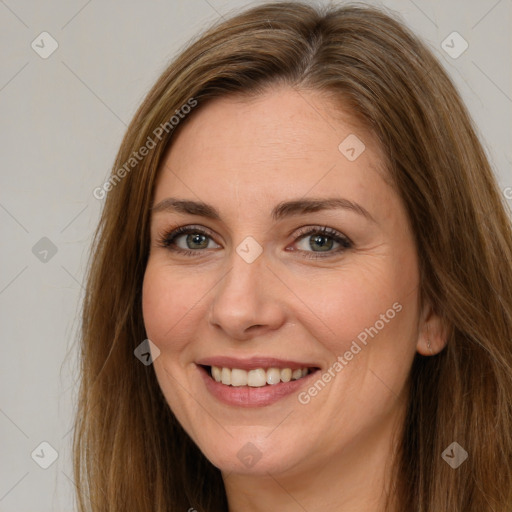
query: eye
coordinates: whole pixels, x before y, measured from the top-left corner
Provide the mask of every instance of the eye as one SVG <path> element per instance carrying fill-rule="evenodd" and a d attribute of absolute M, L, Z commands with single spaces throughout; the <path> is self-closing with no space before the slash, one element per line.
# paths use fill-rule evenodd
<path fill-rule="evenodd" d="M 304 253 L 303 257 L 311 259 L 329 257 L 343 252 L 348 249 L 354 246 L 349 238 L 332 228 L 324 226 L 314 226 L 312 227 L 304 228 L 296 235 L 298 241 L 295 242 L 299 248 L 297 252 Z M 220 248 L 220 246 L 213 241 L 211 233 L 203 228 L 198 226 L 181 226 L 161 234 L 158 238 L 158 245 L 171 251 L 187 256 L 200 256 L 204 249 Z M 287 249 L 290 251 L 295 251 L 298 249 Z"/>
<path fill-rule="evenodd" d="M 333 228 L 316 226 L 303 229 L 298 235 L 300 240 L 296 243 L 300 251 L 312 253 L 304 256 L 306 258 L 319 258 L 328 257 L 342 252 L 354 246 L 350 239 Z"/>
<path fill-rule="evenodd" d="M 162 234 L 158 239 L 158 245 L 173 251 L 179 253 L 189 256 L 198 256 L 202 249 L 211 249 L 210 242 L 214 243 L 217 249 L 219 246 L 213 241 L 209 232 L 197 226 L 183 226 Z"/>

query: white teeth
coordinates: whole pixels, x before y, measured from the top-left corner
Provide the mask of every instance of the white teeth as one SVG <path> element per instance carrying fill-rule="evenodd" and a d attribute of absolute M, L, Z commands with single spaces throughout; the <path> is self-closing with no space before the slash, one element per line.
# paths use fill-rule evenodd
<path fill-rule="evenodd" d="M 220 368 L 218 367 L 212 366 L 211 370 L 212 376 L 216 382 L 221 382 L 222 379 L 221 374 L 222 373 Z"/>
<path fill-rule="evenodd" d="M 237 387 L 242 386 L 246 386 L 248 383 L 248 375 L 246 371 L 239 369 L 232 369 L 231 372 L 231 385 Z"/>
<path fill-rule="evenodd" d="M 273 367 L 268 369 L 259 368 L 247 371 L 242 369 L 232 369 L 223 367 L 211 366 L 211 376 L 217 382 L 235 387 L 247 386 L 252 387 L 262 387 L 266 385 L 274 385 L 283 382 L 289 382 L 292 380 L 297 380 L 309 374 L 308 368 L 296 369 L 285 368 L 281 369 Z"/>
<path fill-rule="evenodd" d="M 292 376 L 292 370 L 288 368 L 286 368 L 281 370 L 281 381 L 284 382 L 288 382 L 291 380 Z"/>
<path fill-rule="evenodd" d="M 253 369 L 248 372 L 247 382 L 248 386 L 253 387 L 261 387 L 266 385 L 266 373 L 264 369 Z"/>
<path fill-rule="evenodd" d="M 290 377 L 294 380 L 298 379 L 302 377 L 302 369 L 297 369 L 292 371 L 292 376 Z"/>
<path fill-rule="evenodd" d="M 267 370 L 266 375 L 266 382 L 271 385 L 276 384 L 280 382 L 280 370 L 277 368 L 271 368 Z"/>
<path fill-rule="evenodd" d="M 221 380 L 222 384 L 229 385 L 231 385 L 231 370 L 227 368 L 222 368 L 221 373 Z"/>

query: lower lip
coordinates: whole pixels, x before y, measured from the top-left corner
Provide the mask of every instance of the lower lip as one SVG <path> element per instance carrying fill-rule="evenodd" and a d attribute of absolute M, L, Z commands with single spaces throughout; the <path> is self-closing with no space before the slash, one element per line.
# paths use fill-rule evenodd
<path fill-rule="evenodd" d="M 270 405 L 285 397 L 297 392 L 316 372 L 316 371 L 302 378 L 285 383 L 283 382 L 277 384 L 258 387 L 241 386 L 239 387 L 225 385 L 214 380 L 204 367 L 198 366 L 201 375 L 209 392 L 220 401 L 228 405 L 243 407 L 261 407 Z"/>

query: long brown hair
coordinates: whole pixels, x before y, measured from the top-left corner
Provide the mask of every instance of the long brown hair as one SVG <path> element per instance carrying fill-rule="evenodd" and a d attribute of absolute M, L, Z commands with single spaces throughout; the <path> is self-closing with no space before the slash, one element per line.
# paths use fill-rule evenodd
<path fill-rule="evenodd" d="M 168 512 L 173 510 L 227 511 L 227 503 L 220 471 L 205 458 L 176 421 L 159 387 L 152 367 L 141 364 L 133 350 L 146 338 L 141 309 L 141 289 L 149 248 L 149 214 L 156 174 L 175 133 L 168 121 L 185 105 L 197 100 L 194 110 L 178 121 L 180 127 L 208 100 L 237 93 L 259 94 L 274 84 L 321 91 L 338 100 L 340 107 L 356 116 L 380 141 L 386 155 L 389 174 L 406 207 L 415 236 L 419 258 L 422 300 L 428 300 L 450 331 L 446 348 L 434 357 L 416 356 L 411 369 L 411 396 L 396 466 L 395 493 L 399 510 L 419 512 L 511 512 L 512 501 L 512 232 L 505 206 L 471 120 L 452 82 L 429 50 L 396 19 L 378 9 L 354 5 L 319 10 L 301 3 L 269 3 L 247 10 L 213 27 L 185 49 L 166 69 L 143 102 L 127 130 L 115 162 L 102 215 L 93 243 L 82 316 L 81 349 L 81 383 L 74 435 L 74 467 L 80 512 Z M 440 455 L 454 441 L 468 451 L 468 459 L 457 469 L 452 469 Z M 142 146 L 148 146 L 148 137 L 157 143 L 134 165 L 130 159 Z"/>

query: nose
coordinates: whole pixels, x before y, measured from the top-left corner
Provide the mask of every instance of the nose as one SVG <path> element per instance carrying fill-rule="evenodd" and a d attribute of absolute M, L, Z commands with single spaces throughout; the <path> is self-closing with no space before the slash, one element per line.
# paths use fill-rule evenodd
<path fill-rule="evenodd" d="M 283 299 L 283 285 L 268 266 L 263 252 L 253 263 L 248 263 L 233 250 L 233 256 L 229 270 L 213 290 L 214 297 L 210 306 L 209 321 L 215 328 L 223 331 L 226 336 L 236 340 L 247 340 L 255 336 L 259 336 L 279 328 L 285 321 L 286 317 Z"/>

